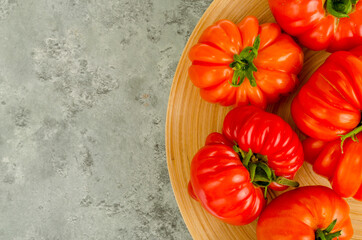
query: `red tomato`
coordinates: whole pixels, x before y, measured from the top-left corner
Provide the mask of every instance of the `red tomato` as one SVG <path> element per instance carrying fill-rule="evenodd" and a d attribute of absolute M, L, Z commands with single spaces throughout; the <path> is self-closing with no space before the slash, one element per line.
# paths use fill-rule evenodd
<path fill-rule="evenodd" d="M 298 94 L 293 101 L 291 111 L 294 120 L 299 129 L 309 136 L 318 139 L 328 141 L 334 140 L 343 135 L 347 134 L 357 127 L 361 122 L 362 98 L 362 45 L 349 52 L 340 51 L 333 54 L 313 74 L 307 83 L 303 86 Z"/>
<path fill-rule="evenodd" d="M 189 186 L 189 193 L 194 198 L 210 213 L 216 217 L 230 224 L 239 225 L 248 224 L 257 218 L 266 203 L 261 188 L 264 188 L 264 195 L 268 187 L 275 190 L 283 190 L 290 186 L 298 186 L 297 182 L 291 181 L 303 162 L 303 151 L 302 146 L 297 136 L 286 122 L 276 115 L 264 111 L 254 106 L 236 107 L 229 112 L 225 118 L 223 128 L 223 134 L 217 133 L 211 133 L 206 140 L 206 146 L 200 149 L 194 157 L 191 164 L 191 178 Z"/>
<path fill-rule="evenodd" d="M 213 103 L 219 103 L 224 106 L 237 105 L 247 105 L 251 104 L 262 108 L 266 107 L 267 103 L 276 102 L 279 98 L 279 94 L 287 94 L 293 90 L 298 81 L 297 76 L 302 67 L 303 61 L 303 53 L 301 49 L 293 40 L 290 36 L 281 33 L 279 26 L 274 23 L 268 23 L 260 25 L 255 17 L 249 16 L 244 19 L 237 25 L 228 20 L 221 20 L 206 29 L 201 36 L 198 43 L 192 47 L 189 53 L 189 59 L 193 62 L 189 69 L 189 76 L 194 85 L 200 89 L 201 97 L 207 101 Z"/>
<path fill-rule="evenodd" d="M 350 137 L 343 143 L 343 152 L 342 154 L 341 142 L 339 139 L 329 142 L 325 142 L 311 138 L 306 139 L 303 143 L 304 150 L 306 153 L 306 159 L 313 164 L 313 170 L 317 173 L 329 179 L 335 192 L 336 192 L 343 197 L 352 197 L 362 202 L 362 132 L 356 135 L 355 137 L 361 141 L 353 141 Z"/>
<path fill-rule="evenodd" d="M 342 1 L 328 0 L 269 0 L 269 4 L 272 12 L 276 20 L 283 30 L 289 34 L 297 37 L 301 44 L 313 50 L 317 51 L 326 49 L 331 52 L 342 50 L 348 50 L 362 44 L 362 2 L 357 0 L 346 0 Z"/>
<path fill-rule="evenodd" d="M 347 240 L 352 238 L 353 230 L 349 213 L 349 207 L 347 203 L 331 189 L 321 186 L 305 186 L 285 193 L 279 196 L 270 203 L 261 214 L 258 222 L 256 231 L 258 240 L 311 240 L 332 239 Z"/>
<path fill-rule="evenodd" d="M 303 87 L 293 101 L 291 111 L 296 124 L 307 136 L 312 137 L 303 143 L 307 161 L 312 163 L 316 172 L 326 177 L 331 181 L 333 189 L 339 194 L 344 197 L 353 197 L 362 201 L 362 142 L 358 142 L 358 139 L 362 140 L 361 112 L 362 108 L 362 45 L 348 52 L 337 52 L 331 55 L 321 67 L 317 70 Z"/>

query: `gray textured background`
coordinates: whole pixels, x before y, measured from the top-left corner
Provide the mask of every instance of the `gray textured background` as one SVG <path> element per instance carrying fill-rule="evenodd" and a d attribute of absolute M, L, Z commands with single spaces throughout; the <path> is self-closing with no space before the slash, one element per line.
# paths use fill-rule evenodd
<path fill-rule="evenodd" d="M 212 0 L 0 0 L 0 235 L 0 239 L 28 240 L 119 239 L 191 239 L 178 210 L 170 184 L 165 160 L 164 128 L 168 97 L 174 72 L 183 48 L 194 26 Z"/>

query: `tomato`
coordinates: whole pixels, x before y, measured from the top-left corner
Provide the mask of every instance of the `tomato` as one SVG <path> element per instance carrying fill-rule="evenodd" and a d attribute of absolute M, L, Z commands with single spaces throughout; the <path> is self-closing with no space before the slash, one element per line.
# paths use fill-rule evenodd
<path fill-rule="evenodd" d="M 300 130 L 310 137 L 322 140 L 329 141 L 337 139 L 341 135 L 345 135 L 352 131 L 361 123 L 362 97 L 362 46 L 360 46 L 349 52 L 342 51 L 334 53 L 315 71 L 307 83 L 303 86 L 298 94 L 293 100 L 291 110 L 294 121 Z"/>
<path fill-rule="evenodd" d="M 337 192 L 340 196 L 348 198 L 348 197 L 352 197 L 362 202 L 362 173 L 361 175 L 362 167 L 362 132 L 355 136 L 361 141 L 353 141 L 352 137 L 346 140 L 341 149 L 341 141 L 338 139 L 330 142 L 326 142 L 310 138 L 306 139 L 303 143 L 304 150 L 306 153 L 306 159 L 313 164 L 313 169 L 316 173 L 328 178 L 330 181 L 335 192 Z"/>
<path fill-rule="evenodd" d="M 237 153 L 230 146 L 219 144 L 208 145 L 201 149 L 193 158 L 191 169 L 191 181 L 189 187 L 189 191 L 193 197 L 197 199 L 208 212 L 227 223 L 235 225 L 244 225 L 249 223 L 256 219 L 266 204 L 266 200 L 264 199 L 263 192 L 260 188 L 256 188 L 251 182 L 248 170 L 243 166 Z"/>
<path fill-rule="evenodd" d="M 257 240 L 321 240 L 332 239 L 347 240 L 352 238 L 353 230 L 349 213 L 349 207 L 346 201 L 344 200 L 332 190 L 326 187 L 320 186 L 305 186 L 282 194 L 272 201 L 265 209 L 260 216 L 257 225 Z"/>
<path fill-rule="evenodd" d="M 297 37 L 300 43 L 308 48 L 317 51 L 322 50 L 326 50 L 331 52 L 343 50 L 348 50 L 362 44 L 362 2 L 358 0 L 343 0 L 339 1 L 333 0 L 269 0 L 269 4 L 272 12 L 276 20 L 283 30 L 289 34 Z"/>
<path fill-rule="evenodd" d="M 291 110 L 293 118 L 296 124 L 310 139 L 305 140 L 303 144 L 307 161 L 311 162 L 315 171 L 319 174 L 326 177 L 331 181 L 333 189 L 339 194 L 344 197 L 353 197 L 362 201 L 362 160 L 361 156 L 362 150 L 362 143 L 358 142 L 358 139 L 362 140 L 361 112 L 362 108 L 362 45 L 348 52 L 341 51 L 332 54 L 320 68 L 314 73 L 306 84 L 302 88 L 293 101 Z"/>
<path fill-rule="evenodd" d="M 224 120 L 223 129 L 223 134 L 217 133 L 212 133 L 207 137 L 205 146 L 198 151 L 191 162 L 191 177 L 189 185 L 189 193 L 195 199 L 211 214 L 225 222 L 235 225 L 245 225 L 256 219 L 266 204 L 264 197 L 268 188 L 275 190 L 283 190 L 290 186 L 299 186 L 292 180 L 303 162 L 303 149 L 297 135 L 286 122 L 276 115 L 266 112 L 255 106 L 236 107 L 228 113 Z"/>
<path fill-rule="evenodd" d="M 200 89 L 200 94 L 203 99 L 212 103 L 218 103 L 224 106 L 236 105 L 239 106 L 251 104 L 263 108 L 269 103 L 276 102 L 281 94 L 285 95 L 293 90 L 298 82 L 297 75 L 301 70 L 303 62 L 303 53 L 301 49 L 290 36 L 281 33 L 279 26 L 274 23 L 267 23 L 259 25 L 258 20 L 252 16 L 248 16 L 237 25 L 228 20 L 220 20 L 206 29 L 202 34 L 197 44 L 192 47 L 189 53 L 189 58 L 192 63 L 189 69 L 189 76 L 193 84 Z"/>

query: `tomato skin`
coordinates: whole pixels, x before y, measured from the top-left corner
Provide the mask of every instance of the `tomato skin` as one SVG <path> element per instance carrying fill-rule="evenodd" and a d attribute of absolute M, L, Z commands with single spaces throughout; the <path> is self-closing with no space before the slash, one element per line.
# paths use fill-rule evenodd
<path fill-rule="evenodd" d="M 297 76 L 302 67 L 304 55 L 301 49 L 290 36 L 281 33 L 280 27 L 274 23 L 267 23 L 260 25 L 257 19 L 252 16 L 248 16 L 237 25 L 228 20 L 221 20 L 210 26 L 204 31 L 200 38 L 198 43 L 191 48 L 189 54 L 189 58 L 192 63 L 189 69 L 189 77 L 193 84 L 200 89 L 200 96 L 205 100 L 212 103 L 218 103 L 224 106 L 242 106 L 251 104 L 262 108 L 266 107 L 268 103 L 273 103 L 279 100 L 280 95 L 285 95 L 292 91 L 299 82 Z M 234 70 L 229 66 L 234 60 L 234 55 L 240 54 L 243 49 L 253 45 L 258 35 L 260 36 L 260 45 L 257 56 L 254 61 L 258 71 L 254 72 L 257 86 L 253 88 L 246 77 L 239 87 L 231 86 Z"/>
<path fill-rule="evenodd" d="M 311 138 L 308 138 L 303 141 L 303 147 L 306 154 L 306 158 L 313 166 L 313 170 L 317 173 L 329 179 L 331 183 L 333 190 L 341 196 L 346 198 L 351 197 L 355 198 L 357 200 L 362 201 L 362 176 L 361 172 L 362 168 L 362 141 L 355 142 L 350 138 L 345 141 L 343 145 L 343 154 L 341 150 L 341 142 L 339 139 L 329 142 L 325 142 Z M 356 135 L 357 139 L 362 140 L 362 132 Z"/>
<path fill-rule="evenodd" d="M 334 53 L 315 71 L 307 83 L 303 86 L 298 94 L 293 100 L 291 110 L 294 121 L 300 130 L 307 135 L 313 138 L 325 141 L 329 141 L 334 140 L 354 129 L 361 121 L 362 99 L 362 45 L 349 52 L 342 51 Z"/>
<path fill-rule="evenodd" d="M 362 14 L 362 2 L 360 1 L 355 5 L 355 10 L 346 17 L 338 19 L 338 18 L 326 12 L 324 8 L 325 0 L 269 0 L 270 8 L 276 20 L 283 30 L 289 34 L 298 38 L 299 42 L 306 47 L 315 51 L 325 50 L 332 52 L 343 50 L 349 50 L 357 46 L 362 44 L 362 18 L 360 17 Z"/>
<path fill-rule="evenodd" d="M 307 138 L 302 142 L 306 161 L 311 164 L 314 164 L 315 159 L 316 159 L 322 150 L 328 142 L 323 141 L 311 138 Z"/>
<path fill-rule="evenodd" d="M 276 175 L 291 179 L 295 176 L 296 172 L 303 163 L 303 148 L 297 136 L 286 122 L 276 115 L 266 112 L 254 106 L 246 106 L 244 107 L 238 107 L 230 111 L 225 118 L 223 128 L 223 134 L 217 133 L 212 133 L 207 137 L 205 146 L 198 151 L 194 157 L 191 164 L 191 177 L 188 191 L 193 198 L 200 202 L 205 209 L 214 216 L 225 222 L 235 225 L 245 225 L 255 220 L 259 215 L 266 204 L 264 197 L 264 191 L 252 183 L 249 172 L 244 166 L 239 156 L 234 150 L 235 141 L 243 151 L 247 151 L 251 148 L 254 153 L 260 153 L 267 157 L 269 167 L 274 170 Z M 273 183 L 269 187 L 275 190 L 283 190 L 288 187 Z"/>
<path fill-rule="evenodd" d="M 331 232 L 333 233 L 341 230 L 340 240 L 347 240 L 352 238 L 353 234 L 353 230 L 349 213 L 349 207 L 346 201 L 344 200 L 332 190 L 323 186 L 305 186 L 282 194 L 272 201 L 265 209 L 260 216 L 258 222 L 256 231 L 258 240 L 315 240 L 315 230 L 320 229 L 325 230 L 336 218 L 337 220 L 336 224 Z"/>

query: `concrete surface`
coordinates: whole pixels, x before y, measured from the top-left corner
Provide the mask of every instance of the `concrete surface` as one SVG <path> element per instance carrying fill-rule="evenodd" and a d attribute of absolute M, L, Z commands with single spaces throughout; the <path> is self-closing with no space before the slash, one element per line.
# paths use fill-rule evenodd
<path fill-rule="evenodd" d="M 173 75 L 184 45 L 194 27 L 212 0 L 0 0 L 0 239 L 8 240 L 139 239 L 191 239 L 181 217 L 170 185 L 165 158 L 164 129 L 168 97 Z"/>

